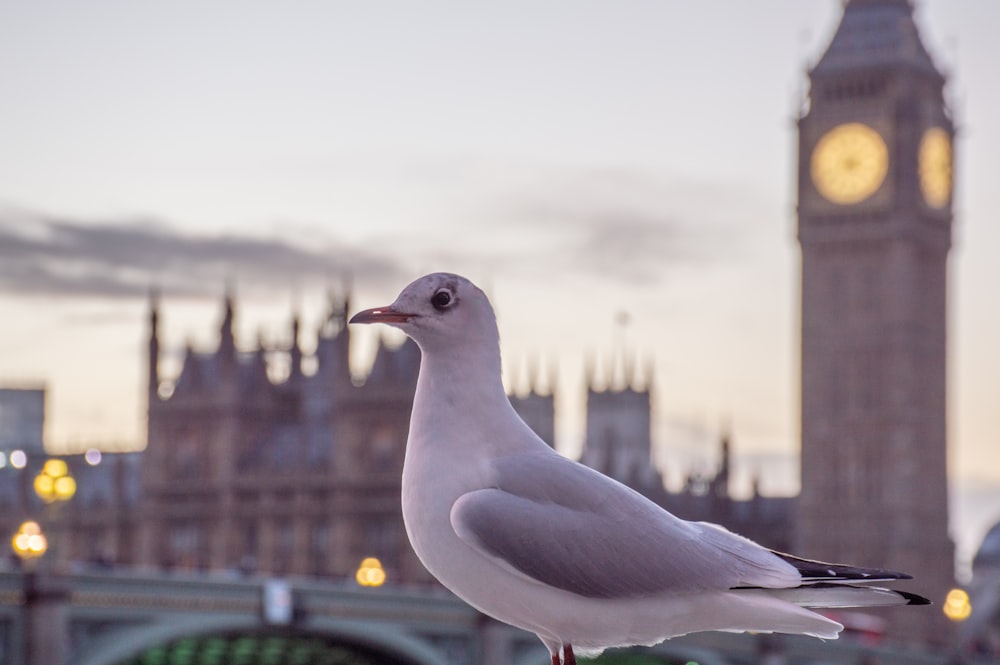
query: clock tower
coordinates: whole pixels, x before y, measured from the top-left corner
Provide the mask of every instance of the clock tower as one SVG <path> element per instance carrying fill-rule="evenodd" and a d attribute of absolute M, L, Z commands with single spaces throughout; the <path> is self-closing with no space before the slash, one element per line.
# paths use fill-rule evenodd
<path fill-rule="evenodd" d="M 952 223 L 952 143 L 954 127 L 944 93 L 945 79 L 921 42 L 910 0 L 846 0 L 842 19 L 825 53 L 811 70 L 808 104 L 798 121 L 798 235 L 801 251 L 801 493 L 796 524 L 799 553 L 813 558 L 893 568 L 914 574 L 913 589 L 933 599 L 934 609 L 885 613 L 891 639 L 944 642 L 949 634 L 939 607 L 954 578 L 953 546 L 948 531 L 946 392 L 947 275 Z"/>

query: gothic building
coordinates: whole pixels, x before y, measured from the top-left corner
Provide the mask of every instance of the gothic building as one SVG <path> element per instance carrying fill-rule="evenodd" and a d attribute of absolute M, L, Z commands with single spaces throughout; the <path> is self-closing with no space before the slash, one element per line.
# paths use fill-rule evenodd
<path fill-rule="evenodd" d="M 829 46 L 809 73 L 811 85 L 807 105 L 798 122 L 798 237 L 801 248 L 801 493 L 797 520 L 799 553 L 816 558 L 855 561 L 909 571 L 917 577 L 920 590 L 939 604 L 953 581 L 953 545 L 949 538 L 946 454 L 946 371 L 947 277 L 952 221 L 952 144 L 954 126 L 944 93 L 945 79 L 921 41 L 910 0 L 849 0 Z M 889 613 L 890 633 L 909 640 L 945 640 L 947 631 L 940 612 Z"/>
<path fill-rule="evenodd" d="M 431 581 L 407 544 L 400 509 L 401 470 L 420 353 L 412 341 L 395 348 L 379 343 L 373 364 L 365 377 L 350 374 L 351 330 L 345 326 L 350 307 L 347 298 L 333 298 L 324 323 L 314 333 L 315 351 L 304 353 L 299 317 L 291 317 L 288 344 L 240 348 L 234 332 L 236 306 L 229 295 L 224 297 L 216 347 L 204 351 L 186 347 L 178 376 L 161 376 L 160 306 L 155 295 L 150 303 L 147 367 L 148 430 L 146 450 L 140 453 L 64 455 L 79 490 L 49 527 L 60 544 L 56 557 L 97 565 L 126 564 L 173 570 L 206 570 L 350 578 L 362 559 L 374 555 L 382 561 L 392 582 L 419 583 Z M 600 386 L 591 368 L 587 371 L 586 437 L 582 461 L 630 486 L 683 518 L 716 522 L 773 547 L 788 550 L 793 499 L 754 496 L 746 500 L 732 499 L 728 488 L 732 455 L 728 437 L 722 437 L 718 472 L 706 476 L 691 474 L 681 492 L 669 493 L 653 461 L 652 367 L 642 379 L 627 364 Z M 555 380 L 550 376 L 543 391 L 536 366 L 530 366 L 525 385 L 516 386 L 509 400 L 529 425 L 551 446 L 555 441 Z M 36 454 L 24 473 L 0 473 L 0 496 L 8 499 L 7 523 L 40 512 L 41 504 L 28 487 L 43 458 Z"/>
<path fill-rule="evenodd" d="M 598 379 L 592 362 L 587 365 L 586 420 L 584 448 L 580 461 L 629 486 L 672 513 L 685 519 L 719 524 L 774 549 L 789 551 L 792 543 L 795 497 L 768 497 L 760 495 L 754 482 L 751 497 L 740 499 L 733 497 L 729 484 L 732 468 L 732 450 L 730 436 L 725 432 L 719 440 L 718 461 L 716 471 L 706 474 L 687 472 L 684 486 L 677 492 L 668 491 L 662 470 L 658 469 L 653 456 L 653 426 L 654 418 L 653 367 L 647 366 L 641 378 L 633 363 L 621 359 L 613 364 L 603 382 Z"/>
<path fill-rule="evenodd" d="M 402 523 L 399 496 L 403 455 L 420 355 L 412 341 L 394 349 L 380 343 L 372 368 L 364 378 L 351 375 L 348 363 L 352 333 L 344 324 L 350 307 L 346 298 L 333 301 L 325 324 L 316 333 L 316 352 L 308 357 L 301 349 L 299 322 L 293 317 L 289 347 L 239 350 L 233 331 L 235 313 L 232 298 L 226 297 L 217 348 L 208 352 L 187 348 L 179 375 L 171 381 L 159 375 L 159 308 L 154 298 L 150 314 L 148 446 L 142 457 L 142 488 L 138 539 L 133 562 L 169 568 L 218 569 L 349 577 L 363 557 L 378 556 L 394 581 L 423 582 L 430 579 L 409 548 Z M 729 470 L 728 441 L 723 442 L 723 464 L 718 476 L 690 482 L 682 493 L 669 494 L 652 462 L 652 417 L 649 379 L 642 388 L 630 376 L 628 386 L 601 389 L 588 385 L 587 440 L 583 461 L 638 489 L 656 502 L 687 517 L 716 521 L 778 547 L 788 547 L 790 499 L 731 500 L 724 482 Z M 555 444 L 553 380 L 543 392 L 533 371 L 526 390 L 511 396 L 513 406 L 546 442 Z"/>
<path fill-rule="evenodd" d="M 142 517 L 138 559 L 143 563 L 170 567 L 257 570 L 273 573 L 349 576 L 365 556 L 377 556 L 396 580 L 424 581 L 428 577 L 409 549 L 403 530 L 399 502 L 400 473 L 419 361 L 419 353 L 412 341 L 394 349 L 380 343 L 371 371 L 362 380 L 352 375 L 348 364 L 351 332 L 345 325 L 349 305 L 347 299 L 333 299 L 325 324 L 316 333 L 316 353 L 306 359 L 300 344 L 300 325 L 296 317 L 291 323 L 291 345 L 285 348 L 239 350 L 233 332 L 234 306 L 227 296 L 217 349 L 205 353 L 188 348 L 179 374 L 172 383 L 159 376 L 158 308 L 154 302 L 150 319 L 148 443 L 143 460 Z"/>
<path fill-rule="evenodd" d="M 509 398 L 514 409 L 539 437 L 551 446 L 555 448 L 555 395 L 556 385 L 554 372 L 549 376 L 547 390 L 543 390 L 540 381 L 537 363 L 531 362 L 528 367 L 526 382 L 527 386 L 521 386 L 516 377 L 511 381 L 511 388 Z"/>
<path fill-rule="evenodd" d="M 649 493 L 663 490 L 663 481 L 652 462 L 652 368 L 648 368 L 644 382 L 637 377 L 632 364 L 623 359 L 613 365 L 603 387 L 598 384 L 593 364 L 588 362 L 587 381 L 585 445 L 581 462 L 636 489 Z"/>

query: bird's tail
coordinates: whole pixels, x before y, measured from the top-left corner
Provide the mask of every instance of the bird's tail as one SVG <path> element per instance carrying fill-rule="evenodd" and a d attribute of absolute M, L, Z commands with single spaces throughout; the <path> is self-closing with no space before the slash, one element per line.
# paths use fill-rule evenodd
<path fill-rule="evenodd" d="M 906 605 L 927 605 L 930 601 L 918 595 L 902 591 L 865 585 L 827 582 L 805 584 L 792 588 L 759 590 L 785 601 L 807 608 L 849 608 Z"/>
<path fill-rule="evenodd" d="M 913 593 L 873 586 L 872 582 L 891 582 L 913 579 L 909 574 L 880 568 L 869 568 L 829 563 L 807 559 L 772 550 L 773 554 L 795 567 L 801 577 L 800 585 L 792 588 L 768 589 L 768 593 L 787 601 L 808 608 L 838 608 L 904 605 L 927 605 L 931 601 Z"/>

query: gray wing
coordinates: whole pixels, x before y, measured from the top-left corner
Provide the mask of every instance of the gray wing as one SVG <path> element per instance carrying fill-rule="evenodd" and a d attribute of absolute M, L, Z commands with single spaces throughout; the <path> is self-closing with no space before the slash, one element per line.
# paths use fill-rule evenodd
<path fill-rule="evenodd" d="M 451 524 L 461 539 L 488 557 L 537 581 L 587 597 L 613 598 L 645 596 L 665 592 L 720 590 L 741 586 L 785 587 L 798 585 L 801 578 L 796 569 L 759 545 L 714 525 L 689 522 L 678 519 L 630 489 L 582 465 L 550 452 L 506 457 L 495 462 L 496 486 L 463 494 L 451 509 Z"/>

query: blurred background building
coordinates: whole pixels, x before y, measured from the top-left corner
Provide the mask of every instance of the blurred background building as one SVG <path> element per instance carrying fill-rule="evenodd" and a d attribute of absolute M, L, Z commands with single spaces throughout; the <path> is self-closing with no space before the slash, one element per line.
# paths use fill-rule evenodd
<path fill-rule="evenodd" d="M 954 124 L 944 90 L 946 80 L 922 43 L 909 0 L 851 0 L 829 46 L 809 72 L 811 87 L 799 120 L 798 237 L 801 248 L 801 493 L 796 521 L 800 554 L 824 560 L 853 561 L 914 572 L 926 594 L 939 603 L 954 584 L 954 549 L 948 529 L 946 402 L 947 387 L 948 257 L 951 246 Z M 893 634 L 907 639 L 949 641 L 947 622 L 938 611 L 914 615 L 889 614 Z"/>
<path fill-rule="evenodd" d="M 202 352 L 187 349 L 179 376 L 164 380 L 159 376 L 158 306 L 152 303 L 149 344 L 149 430 L 143 465 L 142 523 L 137 563 L 171 568 L 228 569 L 277 574 L 350 575 L 365 556 L 378 556 L 397 581 L 424 581 L 428 576 L 411 553 L 403 531 L 399 500 L 402 461 L 420 354 L 411 342 L 394 349 L 381 345 L 367 377 L 352 377 L 348 364 L 351 331 L 345 327 L 348 299 L 334 300 L 322 329 L 316 332 L 316 351 L 307 358 L 302 351 L 298 319 L 291 321 L 291 347 L 239 349 L 233 335 L 234 303 L 227 295 L 216 349 Z"/>
<path fill-rule="evenodd" d="M 352 376 L 349 367 L 351 332 L 345 325 L 350 299 L 333 297 L 313 353 L 305 354 L 297 316 L 290 323 L 292 345 L 240 349 L 233 334 L 237 306 L 228 294 L 224 299 L 216 349 L 187 349 L 177 377 L 160 376 L 160 302 L 151 298 L 148 346 L 148 445 L 142 453 L 89 452 L 64 456 L 79 491 L 57 514 L 65 558 L 97 567 L 124 564 L 171 570 L 205 570 L 350 578 L 363 557 L 378 556 L 394 583 L 426 583 L 432 581 L 410 550 L 402 524 L 399 499 L 402 463 L 419 362 L 419 351 L 410 340 L 395 348 L 381 342 L 366 376 Z M 652 387 L 629 370 L 600 386 L 592 374 L 587 387 L 587 437 L 583 461 L 634 487 L 662 506 L 690 518 L 717 522 L 782 550 L 791 546 L 792 499 L 757 496 L 736 500 L 728 490 L 731 456 L 728 434 L 719 443 L 720 466 L 713 475 L 690 473 L 682 492 L 670 493 L 652 461 Z M 43 508 L 29 486 L 44 460 L 40 445 L 18 445 L 30 462 L 23 468 L 0 469 L 0 494 L 10 508 L 1 526 L 11 532 L 22 515 Z M 554 441 L 555 399 L 532 379 L 525 393 L 510 396 L 513 405 L 551 446 Z M 44 391 L 5 391 L 21 407 L 15 421 L 40 444 Z"/>
<path fill-rule="evenodd" d="M 80 490 L 59 513 L 61 528 L 67 530 L 64 556 L 91 565 L 129 564 L 172 570 L 228 570 L 234 572 L 350 578 L 363 557 L 378 556 L 394 583 L 426 583 L 432 580 L 413 555 L 403 530 L 399 498 L 403 456 L 420 355 L 412 341 L 395 348 L 381 343 L 367 375 L 351 376 L 348 363 L 352 333 L 344 324 L 349 308 L 348 298 L 333 299 L 325 324 L 315 333 L 316 352 L 304 354 L 297 317 L 290 322 L 292 345 L 239 349 L 234 336 L 235 302 L 225 297 L 217 347 L 210 350 L 187 349 L 177 377 L 160 377 L 159 304 L 154 297 L 150 309 L 148 446 L 142 453 L 89 453 L 64 456 Z M 584 461 L 643 492 L 654 501 L 688 517 L 718 522 L 784 550 L 790 545 L 792 498 L 732 498 L 727 486 L 732 457 L 728 435 L 719 442 L 721 465 L 715 474 L 690 474 L 682 492 L 670 493 L 652 462 L 652 402 L 649 384 L 628 373 L 609 385 L 588 384 L 587 435 Z M 525 393 L 511 396 L 512 403 L 551 446 L 554 439 L 554 395 L 532 384 Z M 14 493 L 34 475 L 31 469 L 1 475 L 0 492 Z M 40 507 L 37 497 L 28 496 L 27 509 Z"/>

